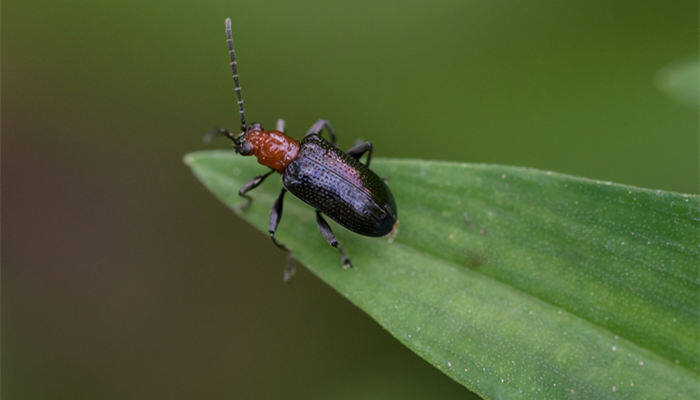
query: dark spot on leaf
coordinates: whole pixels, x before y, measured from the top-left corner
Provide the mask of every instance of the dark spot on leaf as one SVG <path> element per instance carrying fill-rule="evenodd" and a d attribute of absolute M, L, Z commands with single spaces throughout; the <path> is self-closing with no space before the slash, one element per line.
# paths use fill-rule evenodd
<path fill-rule="evenodd" d="M 485 264 L 486 262 L 486 258 L 484 254 L 477 252 L 470 252 L 467 254 L 466 261 L 466 265 L 470 268 L 474 268 L 479 267 Z"/>

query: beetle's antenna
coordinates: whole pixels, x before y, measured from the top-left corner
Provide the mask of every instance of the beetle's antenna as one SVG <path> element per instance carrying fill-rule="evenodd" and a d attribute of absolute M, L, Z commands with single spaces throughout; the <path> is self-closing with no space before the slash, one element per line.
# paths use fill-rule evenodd
<path fill-rule="evenodd" d="M 243 102 L 241 94 L 241 87 L 240 87 L 237 69 L 237 64 L 232 38 L 231 20 L 228 17 L 225 21 L 227 41 L 228 49 L 229 49 L 230 61 L 233 77 L 238 106 L 240 111 L 241 127 L 242 132 L 246 132 L 246 125 L 245 121 L 244 112 Z"/>

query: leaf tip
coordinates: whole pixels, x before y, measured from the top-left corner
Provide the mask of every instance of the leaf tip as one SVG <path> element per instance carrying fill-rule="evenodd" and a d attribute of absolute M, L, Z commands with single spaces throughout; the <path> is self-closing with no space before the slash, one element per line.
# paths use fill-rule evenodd
<path fill-rule="evenodd" d="M 195 158 L 192 153 L 189 153 L 184 155 L 182 160 L 185 165 L 190 166 L 194 163 L 195 159 Z"/>

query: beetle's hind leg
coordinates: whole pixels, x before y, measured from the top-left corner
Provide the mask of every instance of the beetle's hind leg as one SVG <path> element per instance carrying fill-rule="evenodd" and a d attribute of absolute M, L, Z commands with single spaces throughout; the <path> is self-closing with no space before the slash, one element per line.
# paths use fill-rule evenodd
<path fill-rule="evenodd" d="M 283 208 L 283 201 L 286 190 L 283 188 L 275 201 L 270 213 L 269 230 L 270 237 L 274 244 L 281 249 L 288 253 L 283 277 L 284 282 L 288 282 L 296 272 L 292 261 L 292 253 L 285 245 L 277 241 L 275 237 L 275 233 L 281 219 Z"/>
<path fill-rule="evenodd" d="M 238 195 L 245 198 L 246 202 L 234 206 L 234 211 L 244 211 L 248 209 L 251 204 L 253 200 L 252 196 L 245 194 L 260 185 L 266 178 L 274 172 L 274 170 L 270 170 L 270 171 L 264 174 L 255 177 L 250 180 L 239 189 Z"/>
<path fill-rule="evenodd" d="M 313 125 L 306 134 L 305 137 L 312 135 L 320 135 L 323 129 L 325 128 L 329 134 L 331 139 L 331 143 L 334 147 L 336 144 L 336 137 L 334 131 L 332 127 L 328 121 L 323 119 L 320 119 Z"/>
<path fill-rule="evenodd" d="M 319 211 L 316 211 L 316 216 L 318 228 L 320 232 L 326 241 L 332 246 L 338 249 L 341 255 L 342 267 L 345 269 L 353 267 L 353 266 L 349 258 L 347 258 L 343 249 L 334 235 L 328 223 L 324 220 Z"/>
<path fill-rule="evenodd" d="M 373 145 L 369 142 L 363 142 L 358 140 L 354 146 L 347 151 L 347 154 L 358 160 L 361 158 L 364 153 L 367 153 L 367 158 L 365 164 L 368 168 L 369 167 L 371 160 L 373 152 Z"/>

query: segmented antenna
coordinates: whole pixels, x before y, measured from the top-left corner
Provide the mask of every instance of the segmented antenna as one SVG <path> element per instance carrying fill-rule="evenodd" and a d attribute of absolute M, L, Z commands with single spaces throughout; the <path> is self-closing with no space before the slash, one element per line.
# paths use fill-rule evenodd
<path fill-rule="evenodd" d="M 237 102 L 240 112 L 241 126 L 242 132 L 246 132 L 246 125 L 245 121 L 244 112 L 243 102 L 241 94 L 241 87 L 240 87 L 237 69 L 237 63 L 233 46 L 232 36 L 231 21 L 229 17 L 225 21 L 227 41 L 229 51 L 230 59 L 230 63 L 232 71 L 234 82 Z"/>

